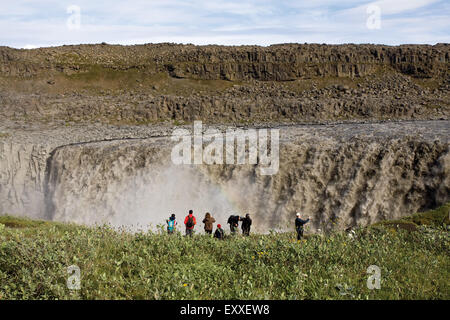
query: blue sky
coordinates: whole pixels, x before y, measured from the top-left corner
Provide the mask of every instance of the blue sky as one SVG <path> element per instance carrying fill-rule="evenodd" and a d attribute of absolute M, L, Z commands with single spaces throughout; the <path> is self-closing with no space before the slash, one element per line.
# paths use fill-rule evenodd
<path fill-rule="evenodd" d="M 164 42 L 235 45 L 248 44 L 266 45 L 291 42 L 304 43 L 375 43 L 392 45 L 411 43 L 427 43 L 450 42 L 450 0 L 390 0 L 368 1 L 343 0 L 337 1 L 321 0 L 297 1 L 281 0 L 141 0 L 101 1 L 85 0 L 0 0 L 0 45 L 22 48 L 87 43 L 135 44 Z M 72 4 L 80 9 L 79 21 L 75 11 L 67 12 Z M 380 21 L 379 28 L 374 28 L 373 21 Z M 368 7 L 375 8 L 379 11 L 367 11 Z"/>

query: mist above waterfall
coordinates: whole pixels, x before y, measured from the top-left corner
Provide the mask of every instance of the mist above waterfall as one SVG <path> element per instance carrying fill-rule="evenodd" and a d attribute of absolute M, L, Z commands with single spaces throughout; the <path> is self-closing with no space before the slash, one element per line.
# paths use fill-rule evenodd
<path fill-rule="evenodd" d="M 268 227 L 264 221 L 273 207 L 273 201 L 265 195 L 266 186 L 257 176 L 257 165 L 199 165 L 173 164 L 169 156 L 171 150 L 169 146 L 148 142 L 125 142 L 99 143 L 65 147 L 57 150 L 52 157 L 48 167 L 47 198 L 47 218 L 52 220 L 74 222 L 89 225 L 106 223 L 116 227 L 124 226 L 133 229 L 143 229 L 154 228 L 159 224 L 165 224 L 165 220 L 172 214 L 176 215 L 179 227 L 184 228 L 183 221 L 189 210 L 193 210 L 198 222 L 196 230 L 203 229 L 202 221 L 206 212 L 210 212 L 217 222 L 225 226 L 228 218 L 232 214 L 243 215 L 250 213 L 254 221 L 254 230 L 262 230 L 260 226 Z"/>
<path fill-rule="evenodd" d="M 221 188 L 193 166 L 182 165 L 184 166 L 168 165 L 141 169 L 131 176 L 108 181 L 105 192 L 97 194 L 89 199 L 81 199 L 80 193 L 65 190 L 63 199 L 53 198 L 58 208 L 53 219 L 80 223 L 90 225 L 108 223 L 115 227 L 124 226 L 134 229 L 147 229 L 164 223 L 172 213 L 176 215 L 179 227 L 183 225 L 184 218 L 189 210 L 193 210 L 198 222 L 196 229 L 204 226 L 200 223 L 206 212 L 210 212 L 216 219 L 218 223 L 225 224 L 229 215 L 238 212 Z M 64 203 L 59 203 L 60 199 Z"/>

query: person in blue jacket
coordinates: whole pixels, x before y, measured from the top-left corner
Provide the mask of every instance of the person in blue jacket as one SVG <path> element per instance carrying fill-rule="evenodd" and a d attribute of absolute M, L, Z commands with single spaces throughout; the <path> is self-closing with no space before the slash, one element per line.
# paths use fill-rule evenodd
<path fill-rule="evenodd" d="M 167 219 L 166 221 L 167 225 L 167 230 L 168 234 L 174 234 L 176 230 L 177 221 L 176 220 L 175 214 L 172 214 L 168 221 Z"/>
<path fill-rule="evenodd" d="M 308 223 L 310 219 L 308 218 L 305 220 L 301 219 L 300 217 L 300 213 L 297 213 L 296 215 L 297 217 L 295 221 L 295 226 L 297 234 L 297 240 L 301 240 L 301 239 L 303 236 L 304 227 L 303 226 L 307 223 Z"/>

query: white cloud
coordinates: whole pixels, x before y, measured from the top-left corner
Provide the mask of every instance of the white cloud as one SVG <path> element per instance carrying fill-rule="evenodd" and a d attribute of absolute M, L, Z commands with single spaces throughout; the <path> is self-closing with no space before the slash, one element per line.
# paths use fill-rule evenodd
<path fill-rule="evenodd" d="M 372 2 L 369 4 L 378 6 L 381 8 L 382 14 L 396 14 L 424 7 L 437 2 L 440 0 L 394 0 L 396 1 L 388 0 L 380 0 L 378 1 Z M 367 5 L 365 6 L 361 6 L 358 8 L 366 9 Z"/>
<path fill-rule="evenodd" d="M 145 0 L 123 1 L 114 0 L 91 1 L 86 0 L 66 1 L 49 0 L 33 1 L 18 0 L 8 3 L 3 1 L 0 5 L 0 44 L 16 47 L 46 46 L 68 44 L 108 42 L 126 44 L 156 42 L 172 42 L 202 44 L 254 44 L 265 45 L 284 42 L 345 43 L 383 43 L 388 44 L 449 42 L 450 36 L 446 30 L 450 29 L 448 18 L 450 8 L 446 2 L 435 0 L 384 0 L 374 1 L 344 0 L 338 2 L 330 0 L 301 1 L 297 0 L 233 0 L 229 1 L 209 0 Z M 382 17 L 382 28 L 378 30 L 368 30 L 366 26 L 368 4 L 380 5 Z M 66 26 L 67 15 L 66 7 L 74 3 L 81 7 L 81 28 L 77 30 L 68 30 Z"/>

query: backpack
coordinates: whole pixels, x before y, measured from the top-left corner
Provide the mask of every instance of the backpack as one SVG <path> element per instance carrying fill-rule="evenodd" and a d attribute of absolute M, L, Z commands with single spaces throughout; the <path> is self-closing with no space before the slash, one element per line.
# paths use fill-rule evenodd
<path fill-rule="evenodd" d="M 175 220 L 169 220 L 168 223 L 168 229 L 169 231 L 173 231 L 174 229 L 175 224 Z"/>
<path fill-rule="evenodd" d="M 195 225 L 194 224 L 193 216 L 189 216 L 188 219 L 187 224 L 186 222 L 186 226 L 187 228 L 191 228 Z"/>

